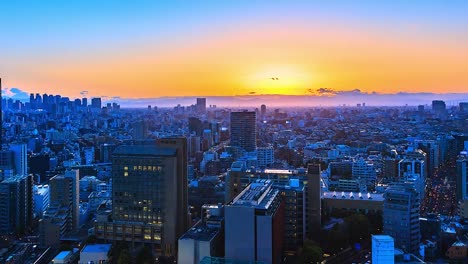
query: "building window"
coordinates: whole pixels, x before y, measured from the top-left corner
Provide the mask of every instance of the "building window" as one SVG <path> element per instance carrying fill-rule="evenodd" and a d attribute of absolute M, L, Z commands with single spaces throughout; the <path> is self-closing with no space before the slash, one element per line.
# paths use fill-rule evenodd
<path fill-rule="evenodd" d="M 128 176 L 128 172 L 124 172 L 124 176 L 127 177 Z"/>

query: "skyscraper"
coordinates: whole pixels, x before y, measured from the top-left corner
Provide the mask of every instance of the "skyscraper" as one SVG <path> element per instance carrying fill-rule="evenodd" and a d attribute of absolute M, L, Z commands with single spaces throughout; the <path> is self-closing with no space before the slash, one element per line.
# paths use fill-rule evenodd
<path fill-rule="evenodd" d="M 3 140 L 3 99 L 1 91 L 2 91 L 2 86 L 1 77 L 0 80 L 0 151 L 2 146 Z"/>
<path fill-rule="evenodd" d="M 199 113 L 205 113 L 206 111 L 206 98 L 197 98 L 196 103 L 196 111 Z"/>
<path fill-rule="evenodd" d="M 96 234 L 98 238 L 113 241 L 122 241 L 137 242 L 151 245 L 158 254 L 166 256 L 177 256 L 177 240 L 188 228 L 187 167 L 187 144 L 185 138 L 168 138 L 159 140 L 156 144 L 119 146 L 114 152 L 112 159 L 113 199 L 112 221 L 97 221 L 96 226 Z"/>
<path fill-rule="evenodd" d="M 242 261 L 262 261 L 266 263 L 280 263 L 281 258 L 284 230 L 284 205 L 279 190 L 274 188 L 271 181 L 267 180 L 257 180 L 257 182 L 251 184 L 235 198 L 232 202 L 225 206 L 225 257 Z"/>
<path fill-rule="evenodd" d="M 100 97 L 98 98 L 92 98 L 91 101 L 91 108 L 97 109 L 101 109 L 102 105 L 101 99 Z"/>
<path fill-rule="evenodd" d="M 10 143 L 9 148 L 13 153 L 13 158 L 15 173 L 18 175 L 27 175 L 27 166 L 28 168 L 27 159 L 27 145 L 23 143 L 19 143 L 15 144 L 11 144 Z"/>
<path fill-rule="evenodd" d="M 13 176 L 5 180 L 0 183 L 0 234 L 19 234 L 23 233 L 32 225 L 33 217 L 33 210 L 32 175 L 20 175 L 18 176 Z"/>
<path fill-rule="evenodd" d="M 321 169 L 320 164 L 309 164 L 307 170 L 307 183 L 306 187 L 307 197 L 308 213 L 307 234 L 310 239 L 315 239 L 315 236 L 319 235 L 321 227 Z"/>
<path fill-rule="evenodd" d="M 40 244 L 45 247 L 51 246 L 57 248 L 60 244 L 60 239 L 64 236 L 78 229 L 79 225 L 79 170 L 68 170 L 63 174 L 52 177 L 49 182 L 49 206 L 39 223 L 40 239 Z"/>
<path fill-rule="evenodd" d="M 457 164 L 456 185 L 456 196 L 458 201 L 464 200 L 467 199 L 468 179 L 468 152 L 466 151 L 462 151 L 459 156 L 457 160 Z"/>
<path fill-rule="evenodd" d="M 245 111 L 238 112 L 231 112 L 230 118 L 231 134 L 231 146 L 239 148 L 244 151 L 248 152 L 252 152 L 256 150 L 256 112 Z"/>
<path fill-rule="evenodd" d="M 389 186 L 384 194 L 383 225 L 383 234 L 393 237 L 395 241 L 395 247 L 403 250 L 408 253 L 415 253 L 419 250 L 420 236 L 419 212 L 420 202 L 419 192 L 414 189 L 413 184 L 406 183 L 404 184 L 398 184 Z"/>

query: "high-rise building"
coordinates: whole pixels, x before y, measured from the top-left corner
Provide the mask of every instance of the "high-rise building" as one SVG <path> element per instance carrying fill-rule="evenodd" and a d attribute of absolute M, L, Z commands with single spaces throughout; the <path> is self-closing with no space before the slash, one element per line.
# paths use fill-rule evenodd
<path fill-rule="evenodd" d="M 0 147 L 2 146 L 3 142 L 3 100 L 2 93 L 0 92 Z M 0 80 L 0 91 L 2 91 L 2 86 L 1 77 Z"/>
<path fill-rule="evenodd" d="M 272 146 L 267 146 L 269 147 L 258 147 L 257 150 L 257 163 L 259 167 L 265 167 L 270 165 L 274 163 L 274 150 Z"/>
<path fill-rule="evenodd" d="M 307 170 L 307 186 L 306 184 L 307 199 L 306 203 L 308 207 L 307 226 L 306 230 L 307 234 L 310 239 L 316 239 L 316 236 L 319 235 L 321 228 L 321 169 L 320 164 L 309 164 Z"/>
<path fill-rule="evenodd" d="M 151 246 L 158 254 L 166 256 L 177 256 L 177 245 L 178 239 L 188 228 L 187 157 L 187 144 L 185 138 L 166 138 L 158 140 L 155 144 L 118 146 L 112 156 L 112 181 L 113 187 L 112 220 L 97 221 L 95 230 L 98 238 L 113 241 L 123 241 L 143 243 Z"/>
<path fill-rule="evenodd" d="M 432 103 L 432 110 L 436 113 L 444 113 L 446 110 L 446 105 L 444 101 L 440 100 L 433 100 Z"/>
<path fill-rule="evenodd" d="M 136 140 L 143 140 L 147 138 L 148 134 L 148 123 L 144 120 L 140 120 L 138 121 L 137 121 L 132 124 L 133 130 L 133 139 Z"/>
<path fill-rule="evenodd" d="M 395 241 L 395 247 L 399 248 L 408 253 L 417 253 L 419 249 L 420 237 L 421 239 L 420 230 L 419 215 L 420 201 L 419 192 L 417 192 L 412 184 L 402 184 L 404 183 L 389 186 L 384 194 L 383 225 L 383 234 L 388 235 L 393 237 Z"/>
<path fill-rule="evenodd" d="M 9 148 L 13 153 L 13 158 L 14 164 L 15 174 L 20 175 L 27 175 L 27 166 L 28 168 L 27 159 L 27 145 L 22 143 L 17 143 L 19 144 L 11 144 L 10 143 Z"/>
<path fill-rule="evenodd" d="M 252 152 L 256 150 L 256 113 L 248 111 L 243 111 L 239 112 L 231 112 L 230 118 L 231 126 L 231 140 L 230 145 L 233 147 L 237 147 L 244 151 L 248 152 Z"/>
<path fill-rule="evenodd" d="M 79 170 L 68 170 L 63 174 L 52 177 L 49 182 L 49 207 L 48 207 L 39 223 L 40 241 L 41 246 L 46 247 L 58 247 L 60 244 L 60 239 L 64 236 L 78 229 L 79 225 Z"/>
<path fill-rule="evenodd" d="M 463 200 L 468 199 L 467 195 L 468 195 L 467 191 L 468 189 L 468 152 L 466 151 L 462 151 L 459 156 L 457 160 L 457 164 L 456 185 L 456 197 L 458 201 L 462 201 Z"/>
<path fill-rule="evenodd" d="M 359 158 L 358 160 L 353 162 L 352 169 L 352 175 L 353 179 L 358 180 L 361 186 L 361 187 L 366 186 L 366 191 L 368 187 L 369 188 L 373 189 L 375 185 L 376 177 L 376 170 L 373 163 L 363 159 L 364 158 Z"/>
<path fill-rule="evenodd" d="M 17 176 L 13 176 L 0 182 L 0 234 L 21 234 L 31 227 L 33 220 L 33 198 L 32 187 L 33 183 L 32 175 L 19 175 Z"/>
<path fill-rule="evenodd" d="M 101 98 L 92 98 L 91 101 L 91 108 L 100 109 L 101 109 L 102 105 Z"/>
<path fill-rule="evenodd" d="M 395 255 L 394 248 L 394 240 L 391 236 L 385 235 L 372 235 L 372 263 L 379 264 L 393 264 L 394 262 Z"/>
<path fill-rule="evenodd" d="M 197 98 L 196 101 L 196 111 L 199 113 L 205 113 L 206 111 L 206 98 Z"/>
<path fill-rule="evenodd" d="M 265 104 L 263 104 L 262 103 L 260 112 L 262 116 L 265 116 L 267 108 Z"/>
<path fill-rule="evenodd" d="M 279 190 L 274 188 L 271 181 L 267 180 L 260 180 L 251 184 L 243 191 L 231 202 L 225 206 L 225 257 L 241 261 L 262 261 L 266 263 L 280 263 L 281 259 L 284 230 L 284 207 Z"/>

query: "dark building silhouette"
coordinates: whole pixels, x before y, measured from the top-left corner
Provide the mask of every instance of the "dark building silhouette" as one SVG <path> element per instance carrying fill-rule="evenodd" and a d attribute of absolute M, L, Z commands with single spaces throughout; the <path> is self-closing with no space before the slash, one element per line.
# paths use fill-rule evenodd
<path fill-rule="evenodd" d="M 256 113 L 248 111 L 243 111 L 241 112 L 231 112 L 230 118 L 231 126 L 230 124 L 231 139 L 230 146 L 239 148 L 244 151 L 248 152 L 252 152 L 256 150 Z"/>
<path fill-rule="evenodd" d="M 196 105 L 196 111 L 199 113 L 205 113 L 206 111 L 206 98 L 197 98 Z"/>
<path fill-rule="evenodd" d="M 113 152 L 112 159 L 113 200 L 112 221 L 105 217 L 101 220 L 99 216 L 96 225 L 96 234 L 98 238 L 113 241 L 125 241 L 149 245 L 161 255 L 168 256 L 177 256 L 177 240 L 188 228 L 187 159 L 187 143 L 185 138 L 167 138 L 159 140 L 154 144 L 120 146 Z"/>
<path fill-rule="evenodd" d="M 32 189 L 33 181 L 31 175 L 23 175 L 19 176 L 13 176 L 5 180 L 0 183 L 0 234 L 22 234 L 31 227 L 33 219 L 33 198 Z"/>
<path fill-rule="evenodd" d="M 91 101 L 91 107 L 97 109 L 101 109 L 102 104 L 101 99 L 102 98 L 92 98 Z"/>

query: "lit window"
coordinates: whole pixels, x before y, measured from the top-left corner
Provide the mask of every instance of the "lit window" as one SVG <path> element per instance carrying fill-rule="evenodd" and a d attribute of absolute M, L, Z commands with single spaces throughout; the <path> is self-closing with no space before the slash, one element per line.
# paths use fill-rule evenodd
<path fill-rule="evenodd" d="M 124 172 L 124 176 L 127 177 L 128 176 L 128 172 Z"/>
<path fill-rule="evenodd" d="M 142 171 L 140 170 L 142 170 L 142 166 L 138 166 L 138 170 Z"/>
<path fill-rule="evenodd" d="M 125 166 L 124 169 L 126 171 L 128 171 L 129 167 L 128 169 L 128 166 Z"/>

